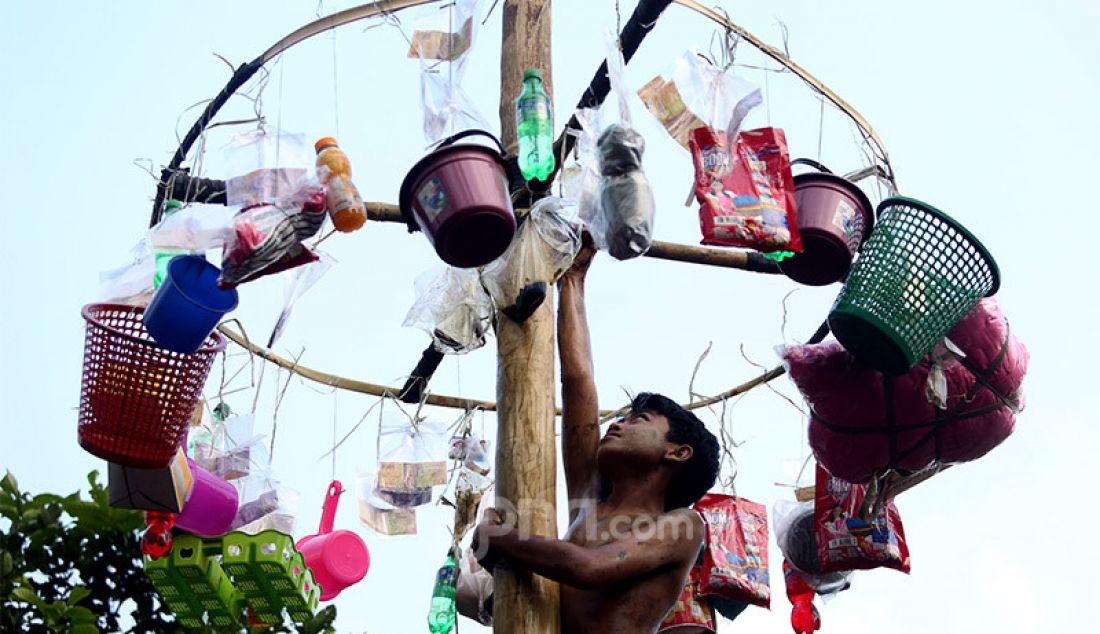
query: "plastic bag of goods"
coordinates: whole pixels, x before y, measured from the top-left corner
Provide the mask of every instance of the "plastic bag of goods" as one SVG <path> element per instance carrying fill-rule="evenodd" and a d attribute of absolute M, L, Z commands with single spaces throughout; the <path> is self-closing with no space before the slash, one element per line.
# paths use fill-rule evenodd
<path fill-rule="evenodd" d="M 693 506 L 702 516 L 706 525 L 706 536 L 699 590 L 703 595 L 714 595 L 724 600 L 766 607 L 770 606 L 770 589 L 768 565 L 768 530 L 766 509 L 763 505 L 735 496 L 709 493 Z"/>
<path fill-rule="evenodd" d="M 820 571 L 824 573 L 885 567 L 908 573 L 910 569 L 910 557 L 900 516 L 892 501 L 887 501 L 879 511 L 866 520 L 861 517 L 861 509 L 865 504 L 866 487 L 830 476 L 819 464 L 817 468 L 816 498 L 814 504 L 814 521 Z"/>

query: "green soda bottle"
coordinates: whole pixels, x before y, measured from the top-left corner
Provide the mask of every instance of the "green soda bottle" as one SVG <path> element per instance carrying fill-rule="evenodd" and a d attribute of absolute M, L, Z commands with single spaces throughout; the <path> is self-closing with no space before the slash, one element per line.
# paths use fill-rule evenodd
<path fill-rule="evenodd" d="M 522 176 L 528 180 L 547 180 L 556 165 L 553 153 L 553 121 L 550 100 L 543 88 L 541 75 L 538 69 L 533 68 L 524 71 L 523 89 L 516 102 L 516 119 L 519 150 L 518 161 Z"/>
<path fill-rule="evenodd" d="M 455 558 L 452 550 L 449 550 L 444 564 L 438 571 L 435 585 L 433 591 L 428 620 L 429 633 L 437 634 L 448 634 L 454 630 L 456 618 L 456 585 L 458 572 Z"/>
<path fill-rule="evenodd" d="M 176 256 L 189 254 L 189 251 L 172 249 L 160 250 L 159 249 L 154 251 L 155 263 L 155 270 L 153 282 L 153 286 L 154 290 L 158 288 L 167 276 L 168 263 Z M 162 220 L 166 219 L 172 214 L 182 207 L 181 201 L 174 199 L 170 199 L 165 203 Z"/>

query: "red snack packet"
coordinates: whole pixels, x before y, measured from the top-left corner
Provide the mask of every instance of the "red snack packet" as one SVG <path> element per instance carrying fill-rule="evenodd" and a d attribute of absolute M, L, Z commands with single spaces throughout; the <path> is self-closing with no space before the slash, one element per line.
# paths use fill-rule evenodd
<path fill-rule="evenodd" d="M 705 595 L 715 595 L 728 600 L 757 605 L 766 608 L 770 607 L 770 585 L 767 550 L 769 533 L 765 506 L 745 499 L 727 495 L 708 493 L 694 507 L 702 516 L 706 525 L 706 538 L 698 593 Z"/>
<path fill-rule="evenodd" d="M 700 566 L 694 566 L 691 570 L 688 578 L 677 601 L 662 622 L 658 629 L 658 634 L 671 634 L 677 632 L 716 632 L 718 627 L 715 612 L 708 599 L 698 593 L 699 578 L 701 571 Z"/>
<path fill-rule="evenodd" d="M 887 567 L 906 573 L 910 572 L 910 557 L 899 513 L 892 502 L 887 502 L 881 511 L 868 522 L 858 517 L 867 487 L 831 477 L 819 464 L 816 475 L 815 521 L 819 563 L 822 573 Z"/>
<path fill-rule="evenodd" d="M 695 195 L 700 204 L 700 220 L 704 244 L 751 248 L 763 252 L 786 251 L 800 253 L 803 249 L 797 223 L 793 180 L 784 132 L 778 128 L 763 128 L 739 133 L 731 153 L 725 133 L 708 127 L 701 127 L 691 130 L 689 141 L 695 168 Z"/>

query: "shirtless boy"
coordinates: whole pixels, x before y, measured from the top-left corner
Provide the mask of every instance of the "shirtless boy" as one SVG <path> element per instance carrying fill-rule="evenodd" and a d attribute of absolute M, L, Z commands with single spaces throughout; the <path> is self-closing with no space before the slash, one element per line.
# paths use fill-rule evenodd
<path fill-rule="evenodd" d="M 560 583 L 561 633 L 642 634 L 655 632 L 669 609 L 674 605 L 703 543 L 704 527 L 700 516 L 690 508 L 714 483 L 718 472 L 718 442 L 699 419 L 662 395 L 644 393 L 635 398 L 626 417 L 611 424 L 602 439 L 599 434 L 599 419 L 584 301 L 585 275 L 595 251 L 586 235 L 586 243 L 571 269 L 559 280 L 558 340 L 562 371 L 563 424 L 561 442 L 570 507 L 570 526 L 563 540 L 524 535 L 504 524 L 502 516 L 490 510 L 479 526 L 475 539 L 487 568 L 502 559 Z"/>

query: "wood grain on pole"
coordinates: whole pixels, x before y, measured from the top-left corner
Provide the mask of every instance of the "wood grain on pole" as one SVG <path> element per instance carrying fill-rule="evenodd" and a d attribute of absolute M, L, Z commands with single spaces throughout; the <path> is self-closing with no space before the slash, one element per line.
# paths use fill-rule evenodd
<path fill-rule="evenodd" d="M 504 500 L 518 511 L 520 529 L 536 535 L 557 537 L 554 348 L 554 297 L 552 289 L 539 309 L 521 325 L 499 314 L 496 333 L 498 346 L 496 494 L 499 506 Z M 514 152 L 517 145 L 514 104 L 520 89 L 525 68 L 540 68 L 547 93 L 552 95 L 551 56 L 551 0 L 504 0 L 503 11 L 500 118 L 504 146 Z M 494 631 L 510 634 L 557 634 L 559 630 L 559 592 L 557 584 L 527 571 L 498 567 L 494 574 Z"/>

